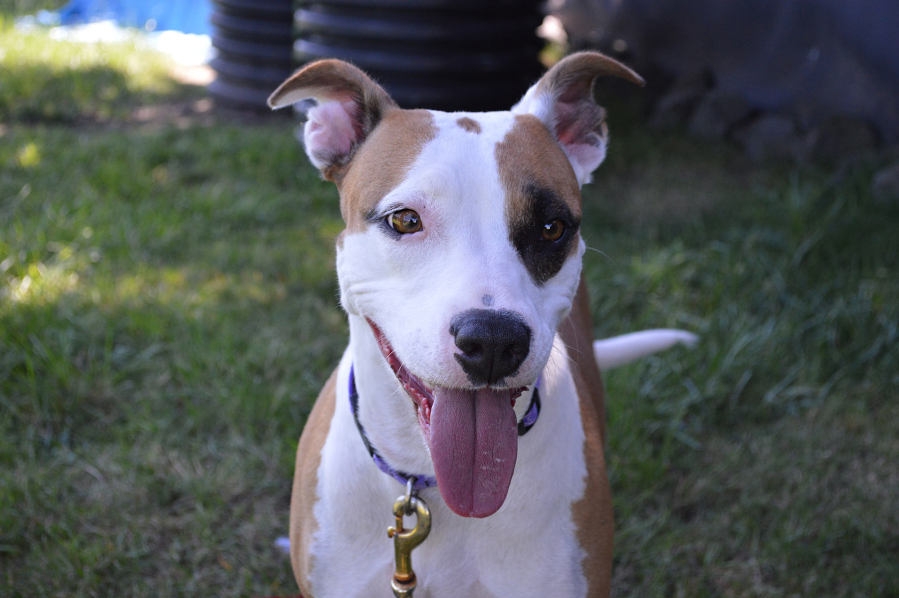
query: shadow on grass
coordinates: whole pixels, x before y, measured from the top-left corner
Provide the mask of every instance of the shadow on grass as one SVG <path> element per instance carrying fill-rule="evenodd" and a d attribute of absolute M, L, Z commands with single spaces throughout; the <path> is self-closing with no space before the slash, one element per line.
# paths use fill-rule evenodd
<path fill-rule="evenodd" d="M 172 78 L 168 59 L 135 41 L 115 44 L 63 42 L 51 39 L 45 30 L 28 33 L 18 32 L 0 21 L 0 47 L 3 51 L 3 58 L 0 62 L 0 114 L 4 123 L 32 124 L 36 123 L 59 124 L 106 122 L 124 117 L 137 107 L 162 102 L 197 100 L 205 94 L 203 88 L 179 83 Z"/>
<path fill-rule="evenodd" d="M 94 66 L 84 69 L 68 69 L 60 71 L 41 65 L 29 65 L 13 69 L 0 67 L 0 110 L 9 121 L 20 121 L 26 123 L 47 122 L 70 123 L 80 118 L 108 119 L 131 100 L 126 78 L 121 72 L 106 67 Z"/>
<path fill-rule="evenodd" d="M 695 351 L 674 351 L 607 373 L 610 439 L 607 456 L 616 514 L 615 594 L 636 596 L 893 595 L 899 588 L 899 565 L 885 556 L 894 550 L 899 530 L 899 476 L 887 464 L 899 459 L 899 413 L 896 406 L 899 354 L 899 252 L 895 251 L 899 208 L 874 201 L 868 188 L 878 162 L 860 162 L 833 173 L 798 167 L 754 169 L 726 147 L 696 144 L 638 129 L 635 134 L 615 137 L 609 167 L 585 194 L 583 234 L 593 251 L 584 260 L 599 337 L 652 327 L 681 327 L 699 333 L 701 340 Z"/>
<path fill-rule="evenodd" d="M 67 3 L 63 0 L 0 0 L 0 17 L 4 17 L 10 19 L 27 15 L 32 15 L 36 13 L 40 10 L 56 10 Z"/>

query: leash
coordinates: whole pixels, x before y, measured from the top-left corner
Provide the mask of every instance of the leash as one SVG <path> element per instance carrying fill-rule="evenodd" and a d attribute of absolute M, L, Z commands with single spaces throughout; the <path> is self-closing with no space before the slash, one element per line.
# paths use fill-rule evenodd
<path fill-rule="evenodd" d="M 418 580 L 412 568 L 411 557 L 412 550 L 418 546 L 427 538 L 431 528 L 431 514 L 426 502 L 418 494 L 421 489 L 437 486 L 437 478 L 420 474 L 409 474 L 391 467 L 369 440 L 358 416 L 358 408 L 359 394 L 355 383 L 354 368 L 351 363 L 349 375 L 349 401 L 352 414 L 361 438 L 373 461 L 380 471 L 388 475 L 406 487 L 405 494 L 397 498 L 393 506 L 396 525 L 388 528 L 388 537 L 394 538 L 395 558 L 395 572 L 391 582 L 391 587 L 396 598 L 412 598 Z M 518 424 L 518 437 L 523 436 L 533 428 L 539 416 L 541 405 L 538 389 L 540 382 L 538 378 L 531 396 L 531 400 L 525 415 Z M 403 516 L 417 515 L 416 525 L 410 530 L 403 529 Z"/>

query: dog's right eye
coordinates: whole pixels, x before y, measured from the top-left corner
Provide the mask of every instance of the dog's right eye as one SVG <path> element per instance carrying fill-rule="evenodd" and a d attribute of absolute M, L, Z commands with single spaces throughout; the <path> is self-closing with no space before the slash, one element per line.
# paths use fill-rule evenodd
<path fill-rule="evenodd" d="M 418 213 L 410 209 L 403 209 L 392 213 L 387 216 L 387 222 L 391 228 L 401 234 L 409 234 L 417 232 L 422 229 L 421 219 Z"/>

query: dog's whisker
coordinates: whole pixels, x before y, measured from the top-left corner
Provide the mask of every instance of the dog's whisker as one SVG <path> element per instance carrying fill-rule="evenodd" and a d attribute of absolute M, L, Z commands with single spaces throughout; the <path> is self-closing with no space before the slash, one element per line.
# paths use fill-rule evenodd
<path fill-rule="evenodd" d="M 589 246 L 584 247 L 588 250 L 593 251 L 603 256 L 608 259 L 611 263 L 616 264 L 617 264 L 617 262 L 607 254 L 600 250 Z"/>
<path fill-rule="evenodd" d="M 583 353 L 572 346 L 562 341 L 561 344 L 566 351 L 562 351 L 554 346 L 551 351 L 555 351 L 560 353 L 569 363 L 576 363 L 570 353 L 571 351 L 581 354 Z"/>
<path fill-rule="evenodd" d="M 584 352 L 569 344 L 562 341 L 562 343 L 561 343 L 567 350 L 572 351 L 579 354 L 584 354 Z"/>

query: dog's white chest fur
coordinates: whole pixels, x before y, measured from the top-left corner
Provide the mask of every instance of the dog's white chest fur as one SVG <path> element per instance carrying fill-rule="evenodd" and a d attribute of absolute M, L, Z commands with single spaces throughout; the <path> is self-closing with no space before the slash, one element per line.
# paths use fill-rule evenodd
<path fill-rule="evenodd" d="M 470 597 L 541 596 L 577 597 L 586 595 L 586 582 L 580 564 L 584 555 L 576 536 L 570 505 L 582 498 L 585 488 L 584 437 L 578 400 L 564 348 L 557 338 L 539 386 L 544 405 L 537 424 L 519 443 L 518 462 L 506 502 L 498 512 L 486 519 L 462 519 L 447 509 L 435 488 L 420 493 L 431 507 L 433 527 L 429 537 L 413 554 L 413 565 L 419 580 L 416 597 Z M 393 596 L 388 583 L 393 571 L 393 546 L 385 531 L 392 521 L 392 505 L 404 488 L 374 467 L 355 426 L 348 401 L 348 376 L 354 348 L 350 345 L 338 370 L 336 407 L 319 466 L 317 493 L 321 498 L 313 510 L 319 527 L 310 546 L 312 590 L 316 598 Z"/>

